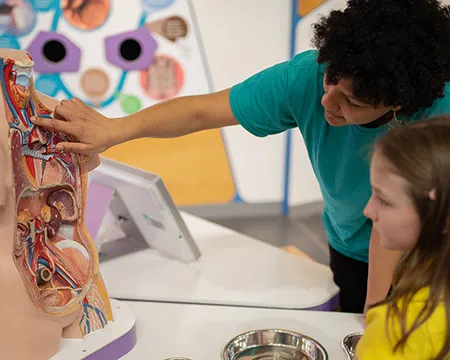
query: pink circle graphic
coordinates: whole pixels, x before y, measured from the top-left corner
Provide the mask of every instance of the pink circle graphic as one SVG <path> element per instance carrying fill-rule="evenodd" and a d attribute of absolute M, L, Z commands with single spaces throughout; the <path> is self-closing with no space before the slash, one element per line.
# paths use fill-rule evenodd
<path fill-rule="evenodd" d="M 166 100 L 175 97 L 180 91 L 184 83 L 184 75 L 183 70 L 178 61 L 171 57 L 166 55 L 156 55 L 153 62 L 147 70 L 141 71 L 140 78 L 141 85 L 144 91 L 150 98 L 161 101 L 162 100 Z"/>

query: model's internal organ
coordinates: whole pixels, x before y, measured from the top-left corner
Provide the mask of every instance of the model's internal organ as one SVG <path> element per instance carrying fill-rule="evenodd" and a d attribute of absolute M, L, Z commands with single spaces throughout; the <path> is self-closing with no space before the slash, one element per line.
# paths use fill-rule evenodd
<path fill-rule="evenodd" d="M 31 116 L 49 117 L 51 112 L 39 100 L 34 92 L 31 75 L 32 61 L 18 64 L 0 59 L 3 92 L 7 118 L 10 128 L 10 148 L 14 172 L 15 194 L 17 205 L 17 230 L 13 253 L 14 259 L 32 301 L 48 314 L 63 315 L 80 311 L 79 322 L 81 333 L 85 334 L 105 326 L 112 316 L 107 295 L 98 272 L 98 258 L 96 250 L 83 225 L 84 198 L 87 182 L 87 172 L 82 158 L 75 154 L 57 152 L 55 148 L 58 143 L 66 140 L 65 135 L 34 126 L 30 121 Z"/>
<path fill-rule="evenodd" d="M 86 248 L 78 242 L 73 240 L 76 228 L 73 223 L 78 219 L 78 212 L 72 192 L 65 189 L 52 189 L 39 192 L 28 192 L 20 199 L 17 223 L 17 234 L 15 256 L 22 258 L 23 264 L 29 276 L 39 289 L 43 303 L 47 309 L 57 308 L 69 304 L 71 300 L 76 298 L 89 283 L 90 263 L 90 256 Z"/>

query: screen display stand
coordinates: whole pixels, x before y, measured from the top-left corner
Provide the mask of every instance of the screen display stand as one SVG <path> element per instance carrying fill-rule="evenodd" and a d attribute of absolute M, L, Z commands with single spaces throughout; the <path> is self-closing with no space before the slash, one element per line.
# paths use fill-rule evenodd
<path fill-rule="evenodd" d="M 201 254 L 182 217 L 159 176 L 106 159 L 102 159 L 102 165 L 91 173 L 87 195 L 85 222 L 88 231 L 96 244 L 101 262 L 150 248 L 157 250 L 166 257 L 186 263 L 195 262 L 200 258 Z"/>

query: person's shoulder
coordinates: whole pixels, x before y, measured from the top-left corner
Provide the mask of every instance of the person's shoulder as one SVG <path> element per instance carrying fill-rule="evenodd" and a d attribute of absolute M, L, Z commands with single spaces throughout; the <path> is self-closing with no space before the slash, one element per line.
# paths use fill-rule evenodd
<path fill-rule="evenodd" d="M 446 331 L 446 308 L 444 302 L 440 301 L 431 313 L 427 320 L 420 325 L 411 335 L 411 342 L 418 341 L 416 342 L 421 342 L 425 339 L 432 339 L 438 349 L 443 345 L 442 341 Z M 406 320 L 408 324 L 412 324 L 418 318 L 420 318 L 423 311 L 430 299 L 430 287 L 424 287 L 415 293 L 408 304 L 406 315 L 408 316 Z M 398 319 L 396 319 L 397 325 L 400 326 Z M 402 303 L 403 299 L 399 301 Z"/>
<path fill-rule="evenodd" d="M 323 123 L 319 121 L 312 121 L 317 119 L 317 116 L 323 116 L 323 109 L 321 106 L 320 101 L 323 95 L 323 81 L 325 74 L 325 65 L 317 63 L 318 55 L 318 50 L 307 50 L 298 54 L 290 60 L 287 71 L 288 105 L 298 122 L 300 129 L 303 130 L 307 124 L 314 124 L 314 126 L 318 126 Z"/>
<path fill-rule="evenodd" d="M 429 347 L 429 350 L 432 354 L 431 358 L 435 358 L 443 346 L 447 335 L 446 314 L 447 310 L 444 301 L 440 301 L 425 322 L 420 325 L 415 332 L 412 333 L 410 342 L 421 344 Z M 411 323 L 415 320 L 420 317 L 430 298 L 430 289 L 427 287 L 418 291 L 411 300 L 407 312 L 407 322 Z"/>
<path fill-rule="evenodd" d="M 359 360 L 412 358 L 434 358 L 442 348 L 444 339 L 446 335 L 445 317 L 445 306 L 440 302 L 429 318 L 412 332 L 409 337 L 405 348 L 398 353 L 394 349 L 395 344 L 400 340 L 402 324 L 397 314 L 388 310 L 393 304 L 385 304 L 377 306 L 369 310 L 366 317 L 366 330 L 358 345 L 356 352 Z M 408 303 L 406 311 L 406 320 L 407 326 L 411 326 L 416 319 L 420 316 L 429 299 L 429 288 L 423 288 L 414 294 Z M 400 309 L 403 307 L 405 298 L 395 300 Z"/>
<path fill-rule="evenodd" d="M 388 305 L 384 304 L 383 305 L 379 305 L 372 308 L 367 311 L 366 320 L 367 324 L 373 323 L 375 321 L 380 319 L 381 318 L 385 318 L 387 314 L 387 306 Z"/>
<path fill-rule="evenodd" d="M 432 106 L 428 108 L 420 110 L 415 114 L 413 115 L 412 120 L 424 120 L 432 118 L 436 116 L 445 115 L 450 115 L 450 82 L 448 82 L 444 88 L 443 93 L 441 97 L 435 100 Z"/>
<path fill-rule="evenodd" d="M 296 72 L 299 74 L 304 74 L 304 70 L 308 70 L 312 72 L 317 72 L 321 70 L 323 66 L 322 66 L 317 62 L 318 54 L 318 50 L 311 49 L 302 52 L 294 56 L 289 62 L 289 67 L 292 69 L 303 70 L 303 72 Z"/>
<path fill-rule="evenodd" d="M 430 287 L 423 287 L 414 293 L 409 302 L 408 301 L 408 306 L 407 310 L 408 316 L 416 317 L 420 314 L 425 304 L 429 301 L 430 295 Z M 403 307 L 404 297 L 398 300 L 399 307 Z M 439 304 L 436 309 L 437 310 L 441 309 Z"/>
<path fill-rule="evenodd" d="M 446 113 L 450 113 L 450 82 L 448 82 L 445 87 L 443 93 L 443 97 L 437 100 L 437 103 L 441 105 L 446 111 Z"/>
<path fill-rule="evenodd" d="M 408 323 L 412 323 L 421 313 L 424 307 L 429 300 L 430 296 L 430 291 L 429 287 L 424 287 L 413 294 L 407 306 L 406 312 L 408 320 Z M 401 325 L 395 313 L 387 311 L 392 304 L 383 304 L 370 309 L 367 314 L 367 323 L 376 322 L 381 319 L 386 320 L 389 315 L 389 322 L 394 328 L 394 332 L 398 331 L 397 326 Z M 444 309 L 443 303 L 439 303 L 429 319 L 429 321 L 433 321 L 435 316 L 440 314 Z M 405 300 L 405 298 L 401 298 L 395 301 L 395 302 L 399 308 L 403 308 Z"/>
<path fill-rule="evenodd" d="M 293 57 L 291 61 L 296 64 L 310 64 L 317 63 L 318 54 L 318 50 L 314 49 L 308 49 L 297 54 Z"/>
<path fill-rule="evenodd" d="M 356 357 L 361 360 L 372 360 L 386 358 L 391 352 L 390 346 L 386 340 L 386 321 L 387 305 L 379 305 L 372 308 L 367 312 L 366 319 L 366 328 L 363 335 L 359 341 L 355 350 Z"/>
<path fill-rule="evenodd" d="M 449 98 L 450 96 L 450 82 L 447 82 L 447 83 L 444 89 L 444 97 L 445 97 Z"/>
<path fill-rule="evenodd" d="M 417 292 L 412 298 L 409 305 L 408 310 L 408 314 L 411 310 L 412 316 L 418 316 L 421 312 L 425 304 L 429 301 L 430 295 L 430 287 L 424 287 Z M 439 301 L 437 305 L 432 314 L 430 318 L 430 321 L 443 318 L 442 316 L 445 312 L 445 305 L 443 301 Z"/>

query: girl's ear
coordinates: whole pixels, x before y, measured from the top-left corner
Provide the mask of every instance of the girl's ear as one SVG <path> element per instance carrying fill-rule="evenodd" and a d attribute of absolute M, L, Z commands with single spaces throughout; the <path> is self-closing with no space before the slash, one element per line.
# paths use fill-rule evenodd
<path fill-rule="evenodd" d="M 436 199 L 436 189 L 431 189 L 433 190 L 429 191 L 428 196 L 430 200 L 435 201 Z"/>
<path fill-rule="evenodd" d="M 429 199 L 433 201 L 437 200 L 436 199 L 436 190 L 434 189 L 432 189 L 428 194 Z M 445 228 L 444 229 L 444 234 L 447 234 L 449 232 L 450 228 L 450 215 L 447 219 Z"/>

